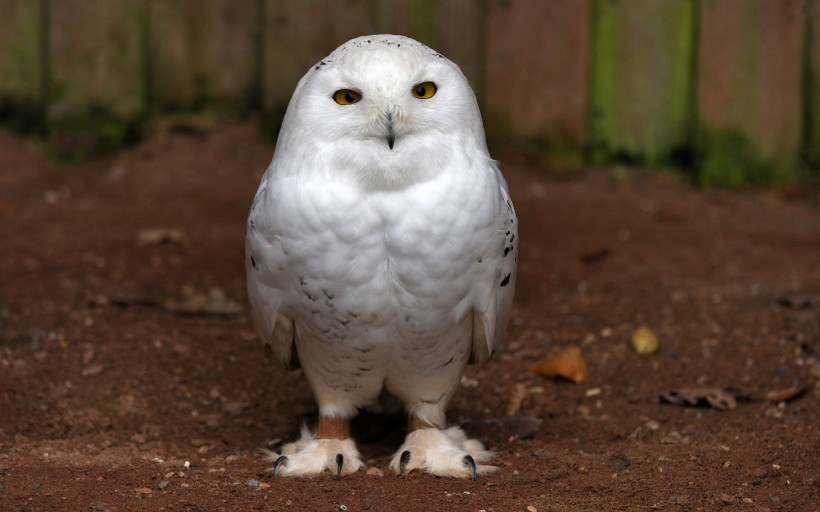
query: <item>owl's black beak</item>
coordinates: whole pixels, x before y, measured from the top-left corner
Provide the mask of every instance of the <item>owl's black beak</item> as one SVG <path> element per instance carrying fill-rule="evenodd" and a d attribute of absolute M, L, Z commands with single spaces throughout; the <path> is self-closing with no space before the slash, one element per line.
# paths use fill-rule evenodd
<path fill-rule="evenodd" d="M 387 131 L 386 138 L 388 145 L 391 151 L 393 149 L 395 141 L 395 132 L 393 122 L 393 117 L 392 112 L 387 112 L 386 117 L 387 122 L 386 125 Z"/>

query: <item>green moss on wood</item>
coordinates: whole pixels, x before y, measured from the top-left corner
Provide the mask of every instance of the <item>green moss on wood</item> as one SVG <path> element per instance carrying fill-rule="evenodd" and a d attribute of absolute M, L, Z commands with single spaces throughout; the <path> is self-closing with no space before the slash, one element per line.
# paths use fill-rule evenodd
<path fill-rule="evenodd" d="M 738 131 L 728 130 L 709 130 L 701 129 L 698 139 L 698 154 L 696 174 L 699 184 L 706 186 L 733 186 L 743 184 L 766 185 L 791 182 L 795 180 L 797 175 L 796 165 L 789 165 L 763 157 L 749 138 Z"/>
<path fill-rule="evenodd" d="M 2 6 L 0 20 L 0 126 L 26 134 L 42 135 L 44 130 L 44 108 L 43 104 L 45 67 L 43 46 L 44 42 L 43 3 L 31 1 L 25 2 L 7 2 Z"/>
<path fill-rule="evenodd" d="M 424 44 L 433 48 L 437 47 L 435 28 L 435 2 L 432 0 L 415 0 L 413 15 L 413 35 L 416 39 Z"/>
<path fill-rule="evenodd" d="M 14 35 L 5 48 L 5 52 L 0 57 L 0 70 L 4 71 L 0 79 L 0 92 L 13 95 L 39 99 L 42 95 L 41 87 L 42 71 L 42 54 L 43 28 L 39 5 L 35 4 L 27 5 L 23 4 L 20 8 L 18 20 L 4 20 L 2 24 L 12 24 L 7 27 L 0 26 L 3 30 L 11 30 Z"/>
<path fill-rule="evenodd" d="M 591 68 L 591 133 L 590 156 L 594 161 L 622 160 L 653 165 L 668 163 L 690 143 L 689 126 L 692 102 L 694 26 L 694 9 L 692 1 L 645 0 L 627 3 L 610 0 L 597 0 L 594 4 Z"/>
<path fill-rule="evenodd" d="M 48 141 L 51 154 L 59 159 L 72 160 L 77 160 L 116 150 L 126 145 L 134 143 L 139 140 L 142 132 L 143 123 L 142 119 L 127 119 L 117 115 L 101 106 L 93 106 L 87 112 L 54 118 L 49 121 L 48 132 Z"/>
<path fill-rule="evenodd" d="M 804 69 L 803 82 L 805 107 L 804 124 L 803 128 L 804 136 L 805 157 L 809 166 L 816 174 L 820 174 L 820 0 L 806 3 L 805 9 L 807 16 L 807 31 L 804 52 Z"/>
<path fill-rule="evenodd" d="M 43 136 L 45 134 L 44 111 L 43 105 L 40 101 L 28 98 L 21 98 L 8 97 L 4 98 L 0 98 L 0 126 L 22 134 L 29 135 Z"/>

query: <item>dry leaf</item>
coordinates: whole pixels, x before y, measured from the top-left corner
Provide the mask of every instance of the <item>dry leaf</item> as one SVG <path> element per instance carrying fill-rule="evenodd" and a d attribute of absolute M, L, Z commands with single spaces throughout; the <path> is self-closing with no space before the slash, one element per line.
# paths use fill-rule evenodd
<path fill-rule="evenodd" d="M 811 298 L 805 297 L 794 298 L 792 297 L 783 297 L 776 300 L 778 305 L 787 309 L 800 310 L 808 310 L 812 309 L 813 305 Z"/>
<path fill-rule="evenodd" d="M 578 346 L 570 345 L 554 356 L 537 362 L 530 366 L 530 370 L 536 374 L 547 378 L 562 377 L 577 383 L 585 382 L 588 378 L 588 374 L 585 362 L 582 356 L 581 350 Z"/>
<path fill-rule="evenodd" d="M 185 240 L 185 236 L 182 230 L 178 229 L 158 228 L 149 228 L 147 229 L 143 229 L 138 232 L 137 238 L 140 245 L 156 245 L 168 243 L 181 243 Z"/>
<path fill-rule="evenodd" d="M 608 248 L 603 248 L 582 253 L 579 257 L 580 261 L 585 264 L 591 264 L 600 262 L 605 260 L 612 256 L 612 251 Z"/>
<path fill-rule="evenodd" d="M 183 298 L 181 301 L 170 299 L 164 301 L 163 306 L 166 310 L 177 313 L 192 315 L 210 315 L 229 316 L 239 314 L 243 309 L 241 305 L 235 301 L 227 297 L 222 289 L 217 287 L 213 288 L 206 294 L 199 292 L 188 286 L 183 286 L 182 290 Z"/>
<path fill-rule="evenodd" d="M 661 395 L 660 398 L 661 402 L 687 406 L 698 406 L 707 405 L 719 410 L 730 410 L 736 408 L 736 400 L 733 394 L 726 390 L 721 388 L 703 387 L 705 388 L 684 388 L 670 391 Z"/>
<path fill-rule="evenodd" d="M 530 388 L 526 385 L 518 382 L 513 388 L 510 395 L 506 411 L 506 416 L 512 416 L 518 413 L 523 405 L 530 400 L 531 396 Z"/>
<path fill-rule="evenodd" d="M 800 396 L 805 389 L 805 386 L 792 386 L 785 388 L 771 390 L 766 394 L 764 398 L 766 401 L 777 402 L 783 402 Z"/>

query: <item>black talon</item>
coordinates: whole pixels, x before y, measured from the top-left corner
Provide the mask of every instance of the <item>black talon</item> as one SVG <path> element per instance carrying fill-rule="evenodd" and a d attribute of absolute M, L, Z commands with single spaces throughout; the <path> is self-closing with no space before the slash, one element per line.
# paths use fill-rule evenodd
<path fill-rule="evenodd" d="M 405 466 L 409 461 L 411 456 L 411 452 L 409 450 L 405 450 L 400 457 L 399 472 L 400 476 L 405 476 Z"/>
<path fill-rule="evenodd" d="M 469 455 L 464 456 L 462 460 L 466 464 L 471 467 L 470 468 L 471 474 L 471 479 L 474 481 L 476 478 L 476 464 L 474 459 L 471 455 L 467 454 Z"/>
<path fill-rule="evenodd" d="M 339 480 L 341 479 L 342 467 L 343 467 L 344 459 L 343 454 L 340 453 L 336 455 L 337 470 L 336 479 Z"/>
<path fill-rule="evenodd" d="M 281 465 L 288 460 L 287 456 L 281 455 L 283 456 L 278 457 L 274 465 L 274 470 L 273 472 L 275 477 L 277 475 Z"/>

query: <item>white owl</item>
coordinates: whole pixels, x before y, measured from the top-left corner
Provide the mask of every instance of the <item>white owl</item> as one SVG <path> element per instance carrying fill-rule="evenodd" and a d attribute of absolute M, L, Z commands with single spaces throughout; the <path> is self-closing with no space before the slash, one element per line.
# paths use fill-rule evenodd
<path fill-rule="evenodd" d="M 446 427 L 445 411 L 469 362 L 486 362 L 503 337 L 514 295 L 517 254 L 517 221 L 504 179 L 488 153 L 478 105 L 467 80 L 454 63 L 413 39 L 392 35 L 372 35 L 349 40 L 307 72 L 299 82 L 286 113 L 274 155 L 257 192 L 247 221 L 246 262 L 248 293 L 255 325 L 263 340 L 287 368 L 302 367 L 319 406 L 317 432 L 303 430 L 301 440 L 286 445 L 276 457 L 275 474 L 304 476 L 329 470 L 338 477 L 364 467 L 349 430 L 349 421 L 360 409 L 377 403 L 385 392 L 402 401 L 409 416 L 407 437 L 389 465 L 400 474 L 419 469 L 439 476 L 470 477 L 496 469 L 484 463 L 492 456 L 479 441 L 468 439 L 459 427 Z"/>

